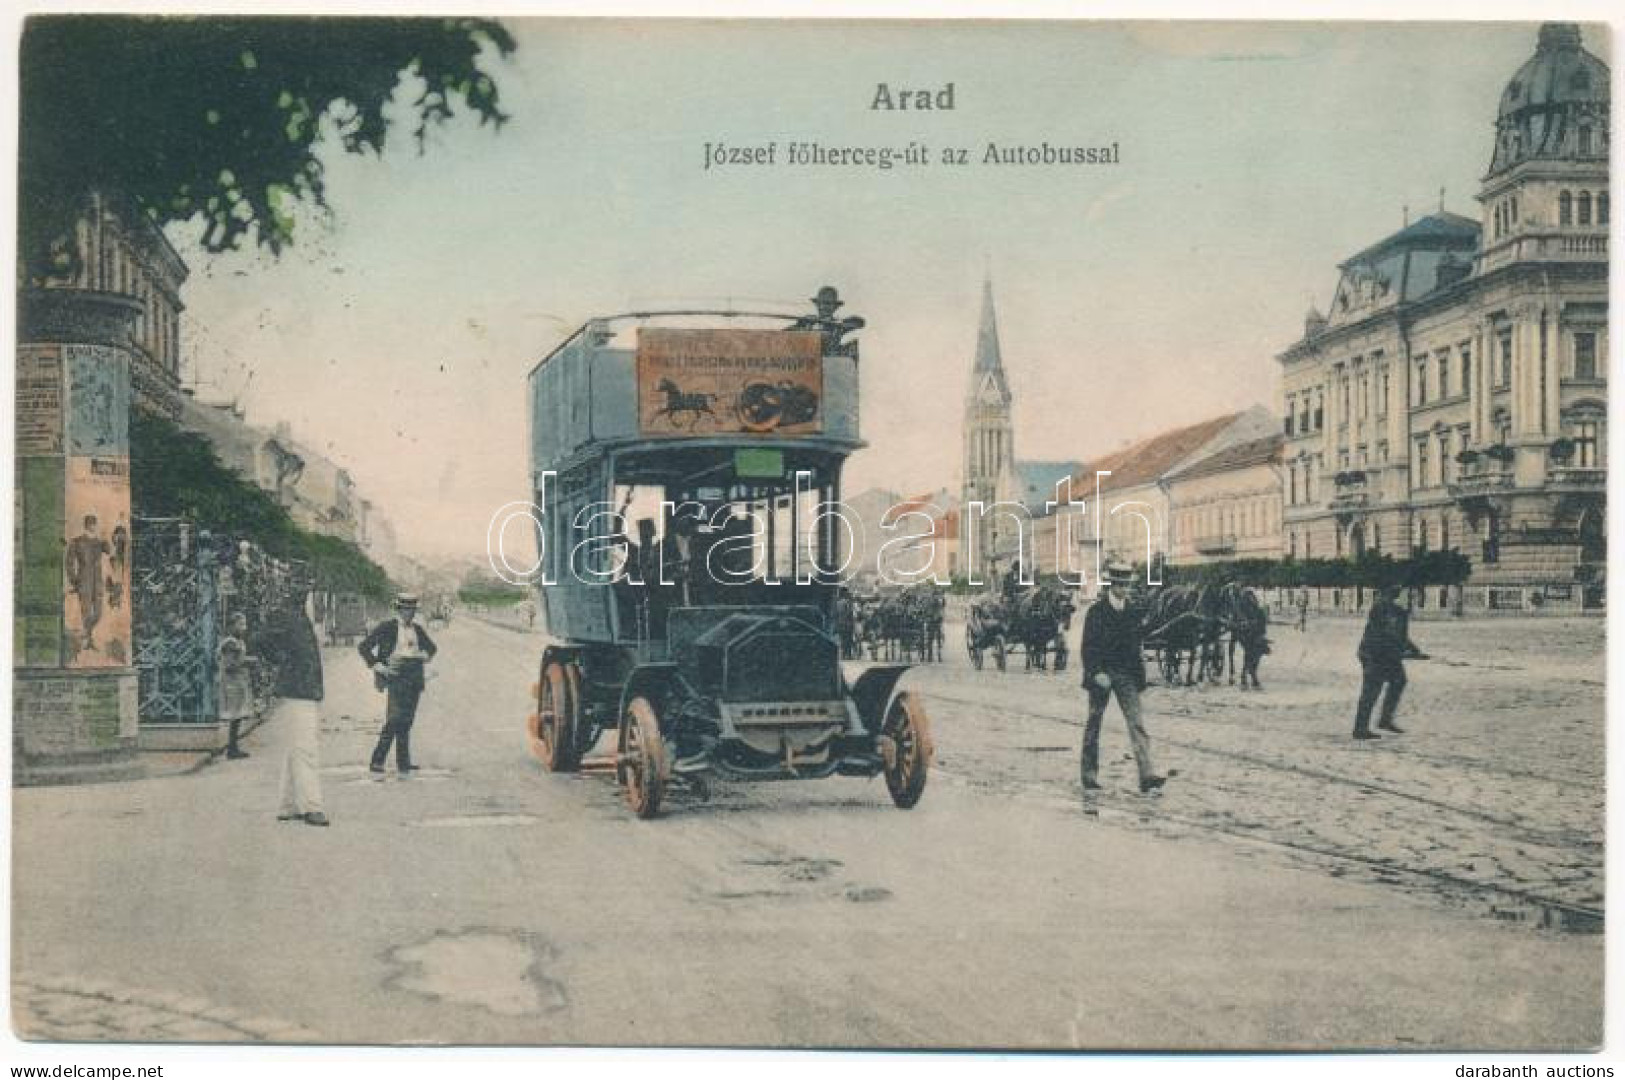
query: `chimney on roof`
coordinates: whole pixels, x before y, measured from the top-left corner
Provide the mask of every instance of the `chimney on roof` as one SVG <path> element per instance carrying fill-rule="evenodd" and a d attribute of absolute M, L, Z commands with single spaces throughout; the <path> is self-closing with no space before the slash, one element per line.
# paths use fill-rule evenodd
<path fill-rule="evenodd" d="M 1327 319 L 1312 303 L 1305 316 L 1305 338 L 1311 338 L 1324 331 L 1327 325 Z"/>

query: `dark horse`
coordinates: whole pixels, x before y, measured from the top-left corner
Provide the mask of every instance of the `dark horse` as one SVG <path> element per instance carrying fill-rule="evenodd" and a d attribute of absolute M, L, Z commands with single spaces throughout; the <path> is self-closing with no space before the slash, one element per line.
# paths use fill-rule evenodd
<path fill-rule="evenodd" d="M 941 661 L 943 657 L 945 599 L 941 590 L 930 582 L 920 582 L 909 587 L 904 594 L 908 631 L 917 643 L 917 656 L 924 661 Z"/>
<path fill-rule="evenodd" d="M 1046 582 L 1023 592 L 1010 603 L 1009 639 L 1023 648 L 1026 669 L 1049 670 L 1049 653 L 1054 652 L 1054 671 L 1065 671 L 1068 658 L 1066 634 L 1076 607 L 1070 592 L 1058 584 Z"/>
<path fill-rule="evenodd" d="M 1207 677 L 1222 669 L 1220 642 L 1223 625 L 1220 589 L 1212 587 L 1169 586 L 1154 592 L 1147 605 L 1144 620 L 1144 644 L 1157 652 L 1159 670 L 1166 685 L 1181 683 L 1180 668 L 1182 660 L 1186 667 L 1183 683 L 1187 686 L 1195 685 L 1199 664 L 1202 676 Z"/>
<path fill-rule="evenodd" d="M 716 417 L 711 405 L 715 395 L 702 392 L 683 392 L 671 378 L 662 378 L 657 387 L 665 396 L 665 404 L 655 412 L 655 417 L 669 419 L 675 427 L 679 413 L 687 413 L 691 415 L 689 426 L 692 430 L 704 416 Z"/>
<path fill-rule="evenodd" d="M 1242 650 L 1241 687 L 1246 690 L 1250 679 L 1252 688 L 1261 689 L 1258 672 L 1262 657 L 1271 651 L 1267 636 L 1267 613 L 1253 590 L 1233 583 L 1226 587 L 1226 620 L 1230 633 L 1227 658 L 1229 682 L 1234 683 L 1236 673 L 1235 654 L 1238 644 Z"/>

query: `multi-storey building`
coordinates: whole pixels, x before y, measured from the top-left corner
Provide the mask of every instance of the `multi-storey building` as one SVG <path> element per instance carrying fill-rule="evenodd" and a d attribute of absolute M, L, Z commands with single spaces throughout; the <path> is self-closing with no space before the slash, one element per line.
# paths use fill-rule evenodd
<path fill-rule="evenodd" d="M 1080 572 L 1092 583 L 1099 567 L 1112 561 L 1140 564 L 1166 561 L 1179 545 L 1180 520 L 1170 512 L 1171 477 L 1181 470 L 1227 448 L 1269 436 L 1275 430 L 1274 416 L 1262 406 L 1164 431 L 1088 462 L 1056 486 L 1057 511 L 1035 522 L 1035 544 L 1040 570 L 1075 576 Z"/>
<path fill-rule="evenodd" d="M 1241 442 L 1203 457 L 1170 473 L 1164 484 L 1168 493 L 1170 528 L 1169 561 L 1173 566 L 1245 559 L 1275 559 L 1283 555 L 1281 521 L 1282 501 L 1281 434 Z"/>
<path fill-rule="evenodd" d="M 133 405 L 174 419 L 180 412 L 180 290 L 188 275 L 187 267 L 161 230 L 125 200 L 97 192 L 90 194 L 77 226 L 78 261 L 72 274 L 43 281 L 44 286 L 110 294 L 134 300 L 138 305 L 130 331 L 132 401 Z"/>
<path fill-rule="evenodd" d="M 1310 311 L 1302 338 L 1281 354 L 1287 552 L 1300 558 L 1348 556 L 1375 549 L 1401 556 L 1428 549 L 1459 549 L 1473 561 L 1468 605 L 1576 601 L 1605 559 L 1607 280 L 1609 71 L 1585 48 L 1577 25 L 1549 24 L 1541 27 L 1535 54 L 1512 78 L 1502 95 L 1489 167 L 1480 192 L 1480 222 L 1439 210 L 1344 261 L 1330 312 Z"/>

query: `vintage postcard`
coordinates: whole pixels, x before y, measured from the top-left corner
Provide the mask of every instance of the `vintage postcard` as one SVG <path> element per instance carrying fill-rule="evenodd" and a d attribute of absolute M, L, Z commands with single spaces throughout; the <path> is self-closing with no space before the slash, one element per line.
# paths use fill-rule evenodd
<path fill-rule="evenodd" d="M 1596 1051 L 1603 1043 L 1611 29 L 1590 22 L 1234 22 L 38 15 L 21 22 L 13 481 L 11 1029 L 26 1043 L 603 1046 L 1216 1051 Z"/>

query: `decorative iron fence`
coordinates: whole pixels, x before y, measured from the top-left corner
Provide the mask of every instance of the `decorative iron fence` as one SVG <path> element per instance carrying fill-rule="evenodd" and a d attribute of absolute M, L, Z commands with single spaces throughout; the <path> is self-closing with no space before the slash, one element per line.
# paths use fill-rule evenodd
<path fill-rule="evenodd" d="M 302 572 L 300 565 L 271 557 L 249 541 L 217 536 L 185 519 L 136 518 L 133 531 L 134 651 L 139 678 L 138 711 L 142 723 L 214 723 L 219 715 L 218 684 L 219 644 L 238 614 L 244 615 L 250 655 L 268 615 L 277 608 Z M 271 673 L 262 666 L 256 666 L 256 698 L 263 702 L 268 696 Z"/>

